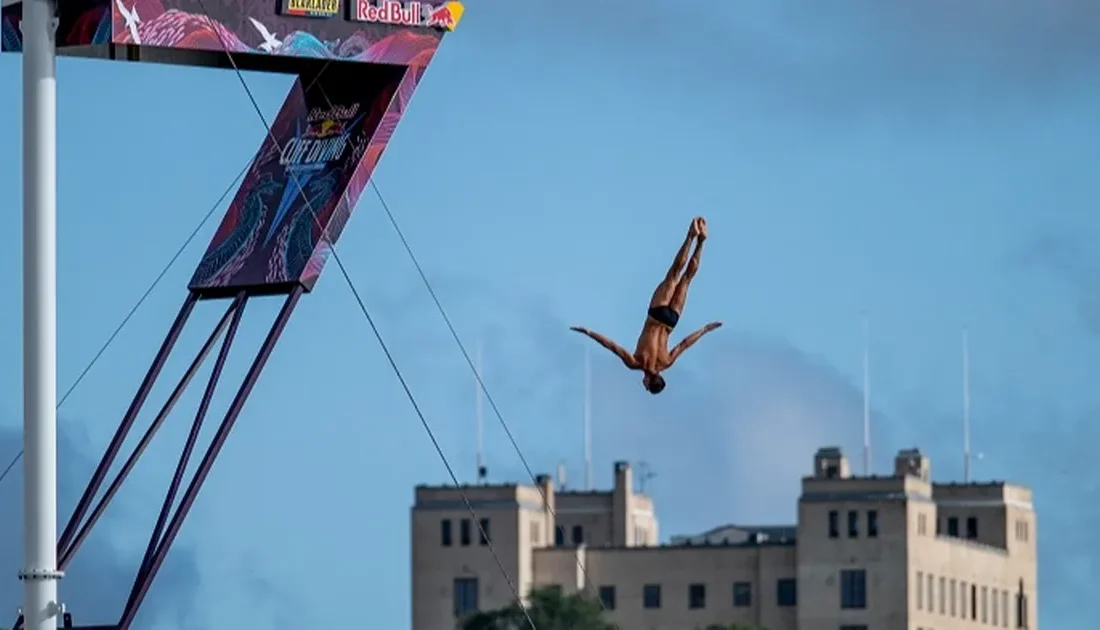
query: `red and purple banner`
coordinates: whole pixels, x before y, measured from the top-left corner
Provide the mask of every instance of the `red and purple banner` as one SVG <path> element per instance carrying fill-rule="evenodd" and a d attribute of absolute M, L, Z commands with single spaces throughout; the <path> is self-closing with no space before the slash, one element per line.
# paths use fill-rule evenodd
<path fill-rule="evenodd" d="M 422 69 L 386 66 L 332 65 L 315 80 L 303 77 L 295 84 L 273 124 L 273 134 L 265 140 L 188 287 L 206 297 L 219 297 L 245 290 L 255 293 L 283 293 L 299 284 L 311 289 L 370 177 L 419 80 Z"/>
<path fill-rule="evenodd" d="M 102 55 L 106 56 L 106 44 L 116 44 L 195 51 L 227 51 L 237 54 L 426 66 L 446 32 L 454 28 L 463 11 L 461 3 L 452 1 L 435 4 L 389 0 L 170 0 L 66 0 L 60 3 L 58 42 L 62 55 L 69 48 L 103 46 Z M 0 50 L 17 53 L 22 47 L 19 26 L 23 6 L 19 3 L 4 8 L 0 17 Z M 207 65 L 197 60 L 194 65 Z"/>
<path fill-rule="evenodd" d="M 109 4 L 108 0 L 64 0 L 59 11 L 59 21 L 56 42 L 63 55 L 65 48 L 83 47 L 98 44 L 107 44 L 111 38 L 111 26 Z M 0 52 L 20 52 L 22 48 L 22 35 L 19 27 L 22 15 L 22 3 L 5 6 L 0 13 Z"/>
<path fill-rule="evenodd" d="M 301 7 L 314 9 L 314 15 L 327 15 L 322 9 L 338 8 L 335 14 L 319 19 L 300 12 L 291 12 L 274 0 L 112 0 L 113 42 L 117 44 L 134 44 L 179 49 L 271 55 L 320 59 L 424 66 L 430 61 L 446 28 L 417 28 L 404 25 L 359 22 L 348 19 L 346 0 L 301 3 Z"/>

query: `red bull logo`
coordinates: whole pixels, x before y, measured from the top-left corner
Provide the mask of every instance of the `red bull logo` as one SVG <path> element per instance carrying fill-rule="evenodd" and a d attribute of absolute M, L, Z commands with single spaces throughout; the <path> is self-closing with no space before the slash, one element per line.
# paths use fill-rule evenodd
<path fill-rule="evenodd" d="M 308 125 L 303 137 L 316 138 L 327 138 L 345 133 L 351 119 L 355 117 L 359 111 L 360 105 L 356 103 L 348 106 L 337 105 L 327 109 L 321 108 L 314 108 L 308 113 L 307 120 Z"/>
<path fill-rule="evenodd" d="M 434 5 L 419 1 L 405 2 L 398 0 L 352 0 L 351 19 L 355 21 L 415 27 L 425 27 L 446 30 L 454 30 L 464 10 L 463 4 L 456 1 L 449 1 L 439 5 Z"/>
<path fill-rule="evenodd" d="M 359 102 L 348 105 L 333 105 L 329 107 L 314 107 L 306 114 L 304 129 L 295 137 L 290 139 L 283 145 L 280 155 L 280 163 L 285 166 L 298 167 L 315 167 L 340 159 L 349 143 L 348 133 L 355 128 L 356 121 L 361 118 Z"/>
<path fill-rule="evenodd" d="M 310 123 L 305 133 L 305 137 L 320 138 L 325 138 L 344 133 L 346 128 L 345 121 L 329 120 L 323 120 Z"/>

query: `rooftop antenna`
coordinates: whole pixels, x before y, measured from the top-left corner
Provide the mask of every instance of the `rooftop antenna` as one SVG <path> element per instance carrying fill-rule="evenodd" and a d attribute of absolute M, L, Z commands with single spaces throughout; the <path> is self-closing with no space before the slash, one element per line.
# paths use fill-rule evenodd
<path fill-rule="evenodd" d="M 483 396 L 481 383 L 483 346 L 479 340 L 476 350 L 476 372 L 474 381 L 475 387 L 475 400 L 477 463 L 477 477 L 479 482 L 484 483 L 487 477 L 487 469 L 484 458 L 484 447 L 483 442 L 484 434 L 483 411 Z"/>
<path fill-rule="evenodd" d="M 584 447 L 585 469 L 585 489 L 590 492 L 593 488 L 592 468 L 591 431 L 591 368 L 588 345 L 585 345 L 584 354 Z"/>
<path fill-rule="evenodd" d="M 870 329 L 869 318 L 865 315 L 863 321 L 863 442 L 863 464 L 865 477 L 871 475 L 871 424 L 870 401 Z"/>
<path fill-rule="evenodd" d="M 963 460 L 964 467 L 963 472 L 964 482 L 968 484 L 971 480 L 971 469 L 972 457 L 970 448 L 970 363 L 968 330 L 964 328 L 962 332 L 963 389 Z"/>
<path fill-rule="evenodd" d="M 648 485 L 648 481 L 656 477 L 656 473 L 652 469 L 648 462 L 640 461 L 638 464 L 639 471 L 638 482 L 638 492 L 644 494 Z"/>

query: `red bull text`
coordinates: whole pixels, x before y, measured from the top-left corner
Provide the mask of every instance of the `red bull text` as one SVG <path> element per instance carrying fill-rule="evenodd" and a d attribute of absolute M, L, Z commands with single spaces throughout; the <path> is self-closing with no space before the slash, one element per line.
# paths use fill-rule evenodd
<path fill-rule="evenodd" d="M 403 3 L 398 0 L 352 0 L 351 19 L 356 21 L 406 26 L 439 28 L 448 30 L 453 29 L 458 20 L 447 3 L 437 6 L 417 1 Z"/>
<path fill-rule="evenodd" d="M 343 154 L 348 144 L 348 127 L 359 112 L 360 104 L 356 103 L 351 105 L 336 105 L 329 108 L 313 108 L 306 117 L 306 129 L 298 136 L 287 141 L 280 151 L 280 162 L 283 166 L 300 167 L 318 166 L 338 160 Z"/>

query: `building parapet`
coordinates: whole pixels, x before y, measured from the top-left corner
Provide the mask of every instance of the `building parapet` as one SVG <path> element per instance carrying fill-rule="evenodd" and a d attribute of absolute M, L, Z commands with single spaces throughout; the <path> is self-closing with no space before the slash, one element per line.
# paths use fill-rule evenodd
<path fill-rule="evenodd" d="M 745 526 L 733 524 L 728 524 L 713 528 L 697 535 L 685 535 L 673 536 L 670 540 L 670 545 L 693 545 L 735 543 L 740 543 L 752 540 L 761 542 L 766 541 L 794 541 L 797 537 L 797 526 L 793 525 L 771 526 Z"/>
<path fill-rule="evenodd" d="M 975 539 L 969 539 L 941 534 L 937 534 L 934 538 L 938 541 L 957 546 L 960 546 L 979 551 L 990 552 L 998 555 L 1007 557 L 1009 553 L 1007 549 L 998 546 L 980 542 Z"/>
<path fill-rule="evenodd" d="M 960 483 L 962 482 L 934 483 L 932 489 L 934 499 L 937 503 L 948 504 L 952 502 L 995 501 L 1024 506 L 1030 508 L 1032 501 L 1032 490 L 1025 486 L 1004 481 L 996 481 Z"/>
<path fill-rule="evenodd" d="M 783 540 L 752 539 L 742 542 L 732 542 L 728 541 L 695 543 L 690 542 L 682 543 L 667 543 L 656 545 L 641 546 L 637 545 L 606 545 L 598 546 L 586 544 L 573 545 L 567 544 L 533 549 L 534 553 L 548 553 L 565 550 L 573 551 L 583 548 L 590 554 L 601 552 L 620 552 L 673 551 L 689 549 L 697 549 L 702 547 L 721 548 L 727 547 L 734 548 L 785 547 L 797 545 L 797 540 Z"/>

